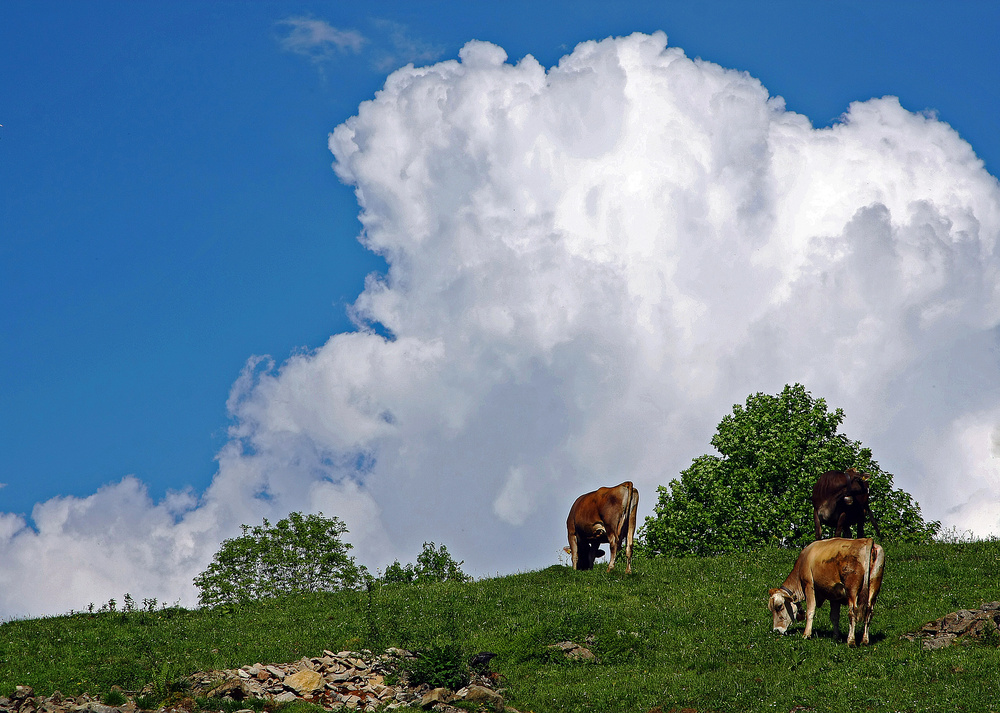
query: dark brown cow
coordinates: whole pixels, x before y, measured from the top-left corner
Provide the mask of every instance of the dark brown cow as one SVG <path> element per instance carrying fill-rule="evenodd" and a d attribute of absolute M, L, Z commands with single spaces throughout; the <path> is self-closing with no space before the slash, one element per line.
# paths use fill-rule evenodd
<path fill-rule="evenodd" d="M 815 609 L 828 599 L 832 605 L 830 615 L 836 639 L 840 638 L 839 620 L 841 604 L 848 604 L 849 619 L 848 646 L 855 646 L 855 624 L 863 621 L 862 646 L 869 643 L 869 625 L 882 581 L 885 556 L 884 549 L 869 538 L 857 539 L 833 538 L 826 540 L 818 540 L 806 546 L 799 555 L 791 573 L 780 587 L 769 591 L 768 607 L 773 616 L 773 629 L 783 634 L 794 621 L 806 620 L 804 638 L 811 637 Z M 801 605 L 804 601 L 806 609 L 803 613 Z"/>
<path fill-rule="evenodd" d="M 631 573 L 632 549 L 636 524 L 636 517 L 639 495 L 629 480 L 617 486 L 603 488 L 580 496 L 572 505 L 567 521 L 569 547 L 565 549 L 571 556 L 574 569 L 584 570 L 593 568 L 594 560 L 603 555 L 600 544 L 608 543 L 610 551 L 608 572 L 614 568 L 616 557 L 624 540 L 627 566 L 626 573 Z"/>
<path fill-rule="evenodd" d="M 813 489 L 812 500 L 814 511 L 815 532 L 817 540 L 822 538 L 822 523 L 835 528 L 833 537 L 850 536 L 852 526 L 856 526 L 856 534 L 859 539 L 865 536 L 864 527 L 866 516 L 870 519 L 877 535 L 882 537 L 878 524 L 869 507 L 869 474 L 850 468 L 845 471 L 828 471 L 820 475 Z"/>

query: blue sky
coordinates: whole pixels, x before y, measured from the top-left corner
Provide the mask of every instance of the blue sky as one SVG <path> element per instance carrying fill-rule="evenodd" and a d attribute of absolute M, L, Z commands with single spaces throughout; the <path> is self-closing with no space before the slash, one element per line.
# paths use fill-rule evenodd
<path fill-rule="evenodd" d="M 83 497 L 133 474 L 156 502 L 173 490 L 205 491 L 220 467 L 215 458 L 229 441 L 227 399 L 248 358 L 268 354 L 278 363 L 320 347 L 333 335 L 354 329 L 347 310 L 364 288 L 366 274 L 386 271 L 386 261 L 361 246 L 356 195 L 333 171 L 328 134 L 359 111 L 398 66 L 453 60 L 470 39 L 502 46 L 512 64 L 529 54 L 548 69 L 584 41 L 659 31 L 688 56 L 746 72 L 818 128 L 831 125 L 855 102 L 892 94 L 907 111 L 932 111 L 967 141 L 994 177 L 1000 169 L 1000 7 L 991 2 L 783 3 L 575 3 L 42 2 L 14 1 L 0 7 L 0 297 L 0 510 L 30 518 L 34 504 L 65 496 Z M 294 34 L 326 27 L 327 35 Z"/>

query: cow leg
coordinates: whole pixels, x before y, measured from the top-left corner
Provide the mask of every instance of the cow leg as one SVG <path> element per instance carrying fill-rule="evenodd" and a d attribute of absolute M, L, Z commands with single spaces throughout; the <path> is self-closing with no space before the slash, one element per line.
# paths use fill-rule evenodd
<path fill-rule="evenodd" d="M 862 519 L 856 523 L 857 539 L 863 538 L 865 537 L 864 526 L 864 520 Z"/>
<path fill-rule="evenodd" d="M 811 584 L 804 587 L 806 598 L 806 623 L 803 638 L 811 638 L 813 622 L 817 605 L 816 600 L 815 592 Z"/>
<path fill-rule="evenodd" d="M 856 624 L 858 620 L 861 607 L 859 607 L 858 599 L 851 597 L 848 601 L 849 626 L 848 631 L 847 644 L 850 648 L 856 646 L 855 633 Z"/>
<path fill-rule="evenodd" d="M 814 507 L 815 538 L 817 540 L 822 539 L 821 520 L 819 509 Z"/>
<path fill-rule="evenodd" d="M 593 568 L 595 560 L 600 556 L 599 544 L 581 538 L 579 545 L 581 552 L 581 556 L 580 569 L 589 570 Z"/>
<path fill-rule="evenodd" d="M 866 604 L 865 599 L 859 599 L 858 604 L 858 614 L 857 618 L 859 626 L 862 628 L 860 644 L 863 645 L 868 645 L 869 641 L 868 632 L 868 625 L 871 617 L 870 608 Z"/>
<path fill-rule="evenodd" d="M 835 529 L 834 537 L 841 537 L 841 536 L 847 526 L 849 531 L 849 526 L 846 525 L 847 513 L 845 512 L 840 514 Z"/>
<path fill-rule="evenodd" d="M 833 630 L 835 641 L 839 641 L 841 637 L 840 636 L 839 622 L 840 618 L 840 603 L 835 601 L 831 600 L 830 605 L 830 619 Z"/>
<path fill-rule="evenodd" d="M 870 620 L 871 620 L 880 589 L 883 577 L 885 556 L 884 548 L 874 543 L 872 551 L 872 561 L 870 573 L 869 585 L 866 600 L 867 602 L 862 639 L 862 645 L 868 645 L 869 641 L 868 637 Z"/>
<path fill-rule="evenodd" d="M 636 525 L 636 518 L 639 494 L 634 488 L 629 504 L 628 521 L 625 528 L 625 548 L 627 565 L 626 568 L 626 574 L 631 574 L 632 549 Z"/>
<path fill-rule="evenodd" d="M 607 535 L 610 553 L 609 560 L 608 569 L 609 573 L 614 567 L 619 547 L 619 542 L 618 538 L 614 533 L 608 532 Z"/>
<path fill-rule="evenodd" d="M 571 556 L 572 566 L 574 570 L 578 570 L 579 552 L 579 547 L 578 538 L 574 535 L 569 535 L 569 547 L 568 549 Z"/>

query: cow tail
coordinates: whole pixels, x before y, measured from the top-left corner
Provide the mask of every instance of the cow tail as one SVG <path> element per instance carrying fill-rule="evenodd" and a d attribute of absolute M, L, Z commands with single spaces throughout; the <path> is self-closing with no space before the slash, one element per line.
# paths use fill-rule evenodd
<path fill-rule="evenodd" d="M 873 605 L 871 591 L 872 580 L 877 579 L 880 586 L 885 559 L 885 550 L 883 546 L 873 545 L 872 550 L 872 559 L 870 560 L 869 573 L 868 589 L 866 601 L 870 611 Z"/>
<path fill-rule="evenodd" d="M 627 536 L 627 527 L 631 513 L 631 509 L 632 501 L 635 496 L 635 489 L 630 480 L 627 485 L 629 485 L 627 495 L 623 502 L 622 514 L 616 528 L 616 533 L 618 533 L 622 541 L 619 542 L 619 547 L 623 547 L 625 539 Z"/>
<path fill-rule="evenodd" d="M 867 538 L 861 558 L 864 563 L 864 576 L 859 599 L 860 599 L 861 615 L 862 620 L 867 616 L 870 599 L 870 591 L 873 568 L 875 564 L 874 557 L 876 550 L 874 546 L 874 540 Z"/>

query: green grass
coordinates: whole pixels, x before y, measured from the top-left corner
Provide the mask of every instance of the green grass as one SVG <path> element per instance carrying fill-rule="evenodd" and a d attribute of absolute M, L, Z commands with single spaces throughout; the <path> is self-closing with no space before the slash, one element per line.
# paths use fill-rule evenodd
<path fill-rule="evenodd" d="M 457 644 L 468 654 L 485 650 L 497 653 L 491 667 L 503 675 L 509 704 L 523 711 L 639 711 L 688 707 L 703 711 L 789 711 L 798 706 L 820 711 L 1000 711 L 1000 696 L 996 696 L 1000 652 L 996 645 L 972 643 L 931 652 L 899 637 L 951 611 L 1000 599 L 1000 541 L 923 545 L 888 545 L 885 580 L 872 627 L 872 647 L 853 649 L 832 640 L 828 605 L 818 612 L 815 638 L 803 641 L 801 625 L 784 638 L 771 633 L 766 590 L 781 583 L 792 567 L 797 551 L 774 550 L 706 559 L 635 561 L 633 576 L 603 571 L 575 572 L 562 566 L 467 584 L 399 585 L 372 590 L 271 600 L 243 608 L 88 614 L 9 622 L 0 626 L 0 695 L 9 695 L 16 684 L 30 685 L 40 694 L 106 693 L 114 684 L 132 692 L 151 682 L 164 694 L 183 676 L 199 670 L 288 661 L 323 651 L 396 646 L 413 649 Z M 571 663 L 546 646 L 567 639 L 586 644 L 599 657 L 596 663 Z M 840 626 L 846 632 L 846 610 Z"/>

